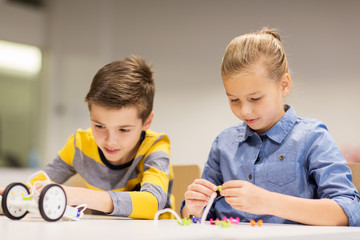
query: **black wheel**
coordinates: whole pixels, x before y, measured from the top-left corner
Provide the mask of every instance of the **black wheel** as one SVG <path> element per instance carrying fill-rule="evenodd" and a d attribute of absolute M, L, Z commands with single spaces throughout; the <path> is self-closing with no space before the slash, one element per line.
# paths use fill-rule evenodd
<path fill-rule="evenodd" d="M 21 207 L 12 205 L 12 201 L 16 200 L 28 195 L 30 194 L 28 187 L 22 183 L 12 183 L 7 186 L 3 193 L 1 205 L 4 213 L 4 215 L 13 220 L 18 220 L 23 218 L 28 212 L 27 210 Z"/>
<path fill-rule="evenodd" d="M 65 192 L 61 186 L 56 184 L 48 184 L 42 191 L 39 198 L 39 210 L 42 217 L 47 221 L 53 222 L 54 221 L 58 221 L 63 215 L 66 209 L 67 201 L 66 195 Z"/>

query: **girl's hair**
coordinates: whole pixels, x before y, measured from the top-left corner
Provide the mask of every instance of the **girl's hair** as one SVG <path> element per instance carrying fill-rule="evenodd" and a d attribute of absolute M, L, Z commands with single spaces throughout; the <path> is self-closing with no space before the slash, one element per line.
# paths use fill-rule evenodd
<path fill-rule="evenodd" d="M 139 117 L 144 122 L 150 114 L 153 108 L 153 103 L 155 90 L 155 86 L 153 76 L 153 72 L 150 66 L 140 57 L 132 55 L 131 56 L 121 61 L 115 61 L 106 65 L 98 71 L 94 77 L 88 93 L 85 100 L 88 104 L 90 110 L 91 108 L 91 104 L 94 103 L 105 107 L 117 109 L 124 107 L 135 106 L 138 111 Z"/>
<path fill-rule="evenodd" d="M 265 28 L 260 31 L 253 33 L 244 34 L 233 39 L 226 48 L 221 67 L 221 74 L 223 78 L 230 77 L 234 75 L 252 72 L 254 65 L 260 63 L 264 66 L 267 71 L 268 75 L 271 79 L 278 80 L 286 73 L 288 73 L 288 65 L 286 56 L 279 34 L 272 29 Z"/>

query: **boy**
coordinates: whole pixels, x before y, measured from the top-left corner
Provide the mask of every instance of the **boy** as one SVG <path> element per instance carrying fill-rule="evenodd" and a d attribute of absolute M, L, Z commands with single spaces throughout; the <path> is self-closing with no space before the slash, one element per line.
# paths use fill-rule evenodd
<path fill-rule="evenodd" d="M 151 69 L 141 57 L 131 56 L 122 61 L 116 61 L 109 64 L 100 69 L 95 76 L 85 100 L 88 104 L 90 113 L 91 129 L 85 130 L 77 130 L 53 161 L 44 168 L 51 180 L 57 183 L 63 183 L 74 174 L 78 172 L 88 188 L 71 187 L 63 186 L 67 196 L 68 205 L 87 204 L 88 208 L 112 215 L 135 218 L 152 219 L 158 210 L 169 207 L 174 208 L 174 200 L 171 193 L 173 174 L 170 162 L 170 145 L 168 137 L 164 134 L 155 133 L 149 129 L 154 115 L 152 111 L 155 88 Z M 31 182 L 45 179 L 44 174 L 38 174 Z"/>

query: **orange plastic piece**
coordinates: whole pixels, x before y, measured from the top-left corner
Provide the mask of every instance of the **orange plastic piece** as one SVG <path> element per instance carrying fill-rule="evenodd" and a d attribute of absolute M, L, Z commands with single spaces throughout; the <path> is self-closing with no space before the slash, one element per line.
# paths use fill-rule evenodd
<path fill-rule="evenodd" d="M 251 219 L 253 220 L 250 220 L 250 224 L 251 226 L 255 226 L 255 222 L 256 224 L 255 220 Z"/>
<path fill-rule="evenodd" d="M 260 228 L 262 226 L 263 222 L 263 220 L 258 220 L 257 224 Z"/>

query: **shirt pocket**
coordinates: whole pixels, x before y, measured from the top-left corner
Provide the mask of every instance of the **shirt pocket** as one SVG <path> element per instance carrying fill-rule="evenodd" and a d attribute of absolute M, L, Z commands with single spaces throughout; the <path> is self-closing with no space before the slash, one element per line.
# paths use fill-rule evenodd
<path fill-rule="evenodd" d="M 272 157 L 267 163 L 267 168 L 266 175 L 267 181 L 277 185 L 279 186 L 283 186 L 292 182 L 295 181 L 296 177 L 296 165 L 295 158 L 287 155 L 285 154 L 279 154 L 277 155 Z"/>

